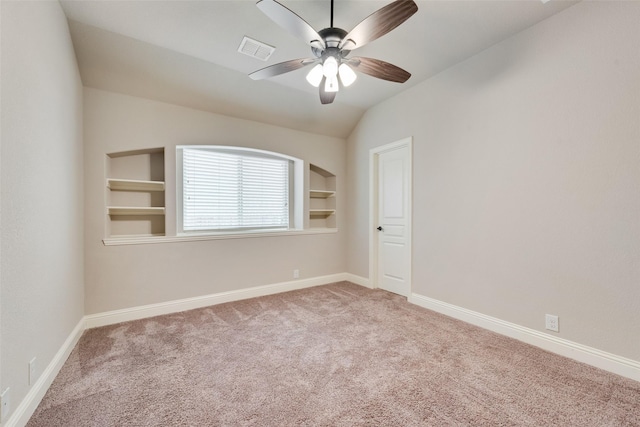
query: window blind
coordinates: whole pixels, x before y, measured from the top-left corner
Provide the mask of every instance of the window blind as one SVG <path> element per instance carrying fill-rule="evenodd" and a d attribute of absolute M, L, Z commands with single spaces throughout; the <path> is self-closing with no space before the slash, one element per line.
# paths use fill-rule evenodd
<path fill-rule="evenodd" d="M 290 160 L 227 151 L 204 150 L 183 148 L 183 231 L 246 229 L 289 228 L 289 178 Z"/>

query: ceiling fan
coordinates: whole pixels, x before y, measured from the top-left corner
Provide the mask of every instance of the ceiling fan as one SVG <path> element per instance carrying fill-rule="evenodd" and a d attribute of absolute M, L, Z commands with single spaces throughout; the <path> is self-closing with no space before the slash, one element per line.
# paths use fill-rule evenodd
<path fill-rule="evenodd" d="M 296 70 L 309 65 L 316 64 L 307 75 L 307 81 L 319 89 L 321 104 L 333 103 L 340 86 L 348 87 L 356 80 L 355 70 L 374 77 L 394 82 L 403 83 L 411 77 L 410 73 L 394 65 L 381 60 L 363 57 L 346 58 L 350 52 L 390 32 L 417 12 L 418 8 L 414 0 L 397 0 L 383 7 L 367 17 L 348 33 L 344 29 L 333 27 L 333 0 L 331 0 L 331 13 L 330 26 L 317 32 L 304 20 L 292 11 L 274 0 L 258 0 L 257 7 L 275 22 L 295 36 L 302 39 L 310 45 L 314 57 L 291 60 L 266 67 L 249 74 L 252 79 L 257 80 L 268 78 Z"/>

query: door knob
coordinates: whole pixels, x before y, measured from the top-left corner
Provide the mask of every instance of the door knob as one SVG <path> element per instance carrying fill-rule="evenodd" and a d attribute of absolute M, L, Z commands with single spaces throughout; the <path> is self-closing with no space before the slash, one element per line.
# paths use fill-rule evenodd
<path fill-rule="evenodd" d="M 379 231 L 383 231 L 383 230 L 382 226 L 378 226 L 377 229 Z"/>

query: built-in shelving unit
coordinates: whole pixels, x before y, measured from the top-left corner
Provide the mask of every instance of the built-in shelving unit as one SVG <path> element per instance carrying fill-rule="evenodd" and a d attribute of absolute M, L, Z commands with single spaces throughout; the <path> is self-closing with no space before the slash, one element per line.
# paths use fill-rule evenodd
<path fill-rule="evenodd" d="M 106 212 L 107 218 L 106 237 L 165 236 L 165 216 L 164 147 L 140 150 L 107 154 L 106 169 Z"/>
<path fill-rule="evenodd" d="M 333 174 L 315 165 L 309 164 L 309 228 L 336 228 L 336 176 Z"/>

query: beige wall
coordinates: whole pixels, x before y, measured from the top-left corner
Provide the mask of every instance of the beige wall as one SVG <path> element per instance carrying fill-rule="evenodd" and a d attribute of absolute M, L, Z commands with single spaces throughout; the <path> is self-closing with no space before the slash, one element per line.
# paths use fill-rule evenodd
<path fill-rule="evenodd" d="M 291 281 L 293 269 L 300 269 L 300 279 L 346 272 L 345 215 L 339 212 L 345 204 L 346 140 L 311 134 L 162 103 L 93 89 L 85 87 L 84 96 L 85 180 L 86 314 L 95 313 L 282 282 Z M 296 157 L 324 168 L 337 176 L 338 233 L 326 234 L 147 244 L 127 246 L 104 246 L 102 240 L 105 236 L 105 154 L 144 148 L 165 147 L 165 168 L 167 220 L 167 235 L 175 235 L 175 145 L 212 144 L 244 146 L 278 152 Z"/>
<path fill-rule="evenodd" d="M 640 2 L 582 2 L 409 90 L 369 110 L 348 140 L 349 201 L 348 272 L 368 277 L 368 153 L 371 148 L 409 136 L 414 136 L 413 253 L 413 292 L 537 330 L 544 330 L 544 314 L 560 315 L 560 337 L 640 361 L 640 25 Z"/>
<path fill-rule="evenodd" d="M 28 393 L 28 361 L 36 357 L 36 375 L 40 376 L 84 314 L 83 267 L 82 114 L 82 88 L 65 17 L 58 2 L 15 2 L 1 1 L 2 109 L 1 124 L 2 132 L 1 163 L 2 203 L 0 279 L 1 311 L 1 389 L 9 388 L 13 411 Z"/>

